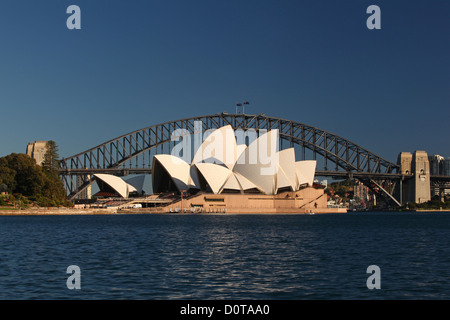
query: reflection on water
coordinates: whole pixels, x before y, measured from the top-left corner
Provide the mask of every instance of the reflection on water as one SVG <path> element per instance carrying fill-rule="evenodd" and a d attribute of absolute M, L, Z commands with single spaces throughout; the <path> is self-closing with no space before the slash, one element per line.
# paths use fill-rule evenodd
<path fill-rule="evenodd" d="M 448 239 L 450 224 L 450 214 L 362 213 L 329 215 L 148 215 L 0 217 L 0 236 L 2 240 L 0 267 L 0 299 L 293 299 L 450 299 L 450 269 Z M 368 290 L 366 268 L 373 263 L 381 268 L 381 290 Z M 68 290 L 66 268 L 74 264 L 81 268 L 81 290 Z"/>

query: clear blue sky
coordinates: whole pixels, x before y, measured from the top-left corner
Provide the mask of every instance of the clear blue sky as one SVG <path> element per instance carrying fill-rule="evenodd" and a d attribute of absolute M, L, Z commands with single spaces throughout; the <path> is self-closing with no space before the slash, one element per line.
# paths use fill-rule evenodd
<path fill-rule="evenodd" d="M 299 121 L 340 135 L 392 161 L 396 161 L 398 152 L 424 149 L 430 153 L 450 157 L 449 121 L 450 117 L 450 1 L 440 0 L 422 1 L 362 1 L 207 0 L 175 1 L 171 0 L 149 1 L 73 0 L 19 1 L 1 1 L 0 8 L 0 104 L 1 111 L 0 140 L 0 157 L 15 152 L 24 152 L 28 142 L 36 140 L 55 140 L 60 148 L 60 157 L 67 157 L 125 133 L 165 121 L 226 111 L 232 114 L 238 101 L 248 100 L 247 113 L 260 113 Z M 71 3 L 81 7 L 81 30 L 68 30 L 66 26 L 66 9 Z M 381 30 L 368 30 L 366 8 L 374 3 L 381 8 Z"/>

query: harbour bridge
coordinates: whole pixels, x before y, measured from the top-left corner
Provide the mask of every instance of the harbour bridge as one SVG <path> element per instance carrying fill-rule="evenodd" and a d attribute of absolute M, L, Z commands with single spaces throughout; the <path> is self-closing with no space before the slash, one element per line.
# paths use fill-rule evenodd
<path fill-rule="evenodd" d="M 344 138 L 316 127 L 290 120 L 267 116 L 263 114 L 256 115 L 219 113 L 218 114 L 186 118 L 154 125 L 125 134 L 70 157 L 61 159 L 59 173 L 64 183 L 69 199 L 73 199 L 94 182 L 93 174 L 104 173 L 125 176 L 132 174 L 152 174 L 152 159 L 154 154 L 169 153 L 175 144 L 171 135 L 178 129 L 183 129 L 192 134 L 198 130 L 195 123 L 201 123 L 200 129 L 204 131 L 221 127 L 227 125 L 231 125 L 233 129 L 252 130 L 259 132 L 279 129 L 280 149 L 284 147 L 294 147 L 303 160 L 317 160 L 316 176 L 329 177 L 340 179 L 357 179 L 366 185 L 376 194 L 392 205 L 399 206 L 403 203 L 402 194 L 402 183 L 413 177 L 413 173 L 405 174 L 400 173 L 398 164 L 391 162 Z M 450 187 L 450 177 L 430 176 L 431 185 L 437 187 Z"/>

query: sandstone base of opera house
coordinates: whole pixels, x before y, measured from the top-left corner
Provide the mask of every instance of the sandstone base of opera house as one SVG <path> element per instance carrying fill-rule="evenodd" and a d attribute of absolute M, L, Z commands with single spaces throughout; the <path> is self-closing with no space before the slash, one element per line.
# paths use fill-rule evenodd
<path fill-rule="evenodd" d="M 157 213 L 161 214 L 168 213 L 208 213 L 231 214 L 303 214 L 344 213 L 348 212 L 346 208 L 327 208 L 327 197 L 323 189 L 316 189 L 312 187 L 308 187 L 295 192 L 283 192 L 276 195 L 246 194 L 198 194 L 182 201 L 176 201 L 167 206 L 159 207 L 136 209 L 120 209 L 116 207 L 104 208 L 33 208 L 22 210 L 0 210 L 0 215 L 83 215 L 106 214 L 138 214 Z"/>
<path fill-rule="evenodd" d="M 292 192 L 282 192 L 276 195 L 246 194 L 202 194 L 179 201 L 173 203 L 165 207 L 153 208 L 148 212 L 189 213 L 256 213 L 261 214 L 265 213 L 272 214 L 281 213 L 285 214 L 290 213 L 347 213 L 347 208 L 327 208 L 327 196 L 322 189 L 317 189 L 312 187 L 308 187 L 298 191 Z"/>

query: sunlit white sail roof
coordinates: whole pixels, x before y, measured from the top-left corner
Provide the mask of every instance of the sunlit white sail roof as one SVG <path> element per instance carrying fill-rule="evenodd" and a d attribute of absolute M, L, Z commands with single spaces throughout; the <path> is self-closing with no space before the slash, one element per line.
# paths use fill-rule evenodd
<path fill-rule="evenodd" d="M 275 179 L 278 169 L 278 130 L 274 129 L 265 133 L 251 143 L 240 156 L 233 168 L 233 171 L 239 173 L 250 181 L 266 194 L 274 194 L 276 190 Z"/>
<path fill-rule="evenodd" d="M 239 151 L 242 152 L 245 148 L 242 146 L 237 147 L 234 131 L 230 125 L 227 125 L 213 131 L 208 135 L 200 146 L 196 151 L 191 164 L 201 163 L 204 162 L 208 163 L 223 164 L 231 170 L 236 161 Z"/>
<path fill-rule="evenodd" d="M 231 173 L 228 178 L 224 185 L 222 187 L 221 191 L 226 190 L 242 191 L 242 188 L 237 179 L 235 173 Z"/>
<path fill-rule="evenodd" d="M 313 185 L 314 177 L 316 166 L 316 161 L 314 160 L 305 160 L 303 161 L 299 161 L 295 162 L 295 168 L 297 179 L 297 189 L 301 186 L 306 184 L 310 186 L 312 186 Z"/>
<path fill-rule="evenodd" d="M 279 167 L 277 175 L 277 193 L 279 189 L 289 187 L 293 191 L 297 189 L 297 181 L 295 167 L 295 151 L 293 147 L 288 149 L 280 150 L 278 160 L 279 158 Z"/>
<path fill-rule="evenodd" d="M 94 174 L 94 178 L 106 184 L 120 195 L 120 196 L 124 198 L 128 198 L 130 192 L 134 192 L 138 190 L 137 189 L 131 185 L 127 183 L 119 177 L 113 175 L 105 174 Z"/>
<path fill-rule="evenodd" d="M 210 163 L 196 163 L 195 166 L 199 171 L 202 176 L 203 176 L 207 183 L 210 187 L 213 193 L 217 194 L 228 179 L 232 172 L 231 170 L 224 166 L 214 164 Z"/>
<path fill-rule="evenodd" d="M 186 190 L 190 188 L 195 186 L 190 176 L 190 165 L 183 160 L 177 157 L 170 155 L 164 154 L 154 155 L 153 162 L 153 173 L 152 177 L 154 189 L 155 189 L 155 185 L 162 170 L 166 171 L 178 190 L 179 191 Z"/>
<path fill-rule="evenodd" d="M 257 189 L 263 192 L 262 190 L 257 187 L 254 183 L 250 181 L 246 178 L 240 174 L 236 172 L 234 172 L 234 175 L 239 183 L 241 187 L 241 190 L 244 191 L 253 189 Z"/>
<path fill-rule="evenodd" d="M 155 192 L 163 192 L 169 189 L 178 191 L 194 189 L 212 192 L 216 194 L 232 191 L 247 192 L 260 192 L 264 194 L 275 194 L 280 190 L 290 190 L 294 191 L 305 184 L 312 185 L 315 171 L 316 161 L 295 161 L 295 149 L 291 148 L 279 151 L 279 134 L 277 128 L 262 134 L 247 145 L 243 144 L 237 145 L 234 131 L 231 126 L 227 125 L 211 132 L 196 151 L 190 164 L 183 160 L 172 155 L 155 155 L 153 162 L 153 187 Z"/>

